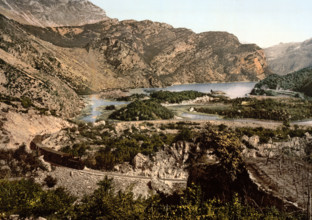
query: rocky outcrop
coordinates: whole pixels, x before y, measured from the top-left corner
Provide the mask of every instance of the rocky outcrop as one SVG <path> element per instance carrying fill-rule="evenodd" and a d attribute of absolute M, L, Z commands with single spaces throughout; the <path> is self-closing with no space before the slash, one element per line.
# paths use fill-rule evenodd
<path fill-rule="evenodd" d="M 306 149 L 309 143 L 312 143 L 312 139 L 309 133 L 306 133 L 306 137 L 302 138 L 297 137 L 289 138 L 289 140 L 282 142 L 274 142 L 271 140 L 267 143 L 260 143 L 259 136 L 254 136 L 250 137 L 246 136 L 246 135 L 242 137 L 243 148 L 243 154 L 248 158 L 273 158 L 285 154 L 296 157 L 300 158 L 304 158 L 306 155 Z"/>
<path fill-rule="evenodd" d="M 304 137 L 294 137 L 284 141 L 278 142 L 269 141 L 269 143 L 260 143 L 258 135 L 250 137 L 244 136 L 242 139 L 243 154 L 246 162 L 246 169 L 252 182 L 257 185 L 257 189 L 271 196 L 285 204 L 291 209 L 297 209 L 305 210 L 307 205 L 306 196 L 308 192 L 308 184 L 310 180 L 311 172 L 310 166 L 303 159 L 307 158 L 307 152 L 311 151 L 312 141 L 311 134 L 307 132 Z"/>
<path fill-rule="evenodd" d="M 188 176 L 188 173 L 186 169 L 187 165 L 186 161 L 188 160 L 191 148 L 195 146 L 190 143 L 181 141 L 173 144 L 173 146 L 168 146 L 158 152 L 151 158 L 140 153 L 135 156 L 131 165 L 127 163 L 123 164 L 116 165 L 114 169 L 119 172 L 129 175 L 145 176 L 154 178 L 167 179 L 182 179 L 186 180 Z"/>
<path fill-rule="evenodd" d="M 188 180 L 188 169 L 187 171 L 188 164 L 187 162 L 189 158 L 190 154 L 192 148 L 197 147 L 190 143 L 181 141 L 176 143 L 169 147 L 169 146 L 164 147 L 164 149 L 157 152 L 154 156 L 150 158 L 140 153 L 135 156 L 131 165 L 127 163 L 120 164 L 115 166 L 114 170 L 123 174 L 130 176 L 140 176 L 149 177 L 152 179 L 151 184 L 151 188 L 156 191 L 160 191 L 166 194 L 170 194 L 181 187 L 181 184 L 175 184 L 171 182 L 180 181 L 182 182 Z M 182 184 L 182 187 L 185 187 L 185 184 Z"/>
<path fill-rule="evenodd" d="M 18 0 L 0 0 L 0 12 L 9 18 L 16 20 L 21 23 L 26 24 L 34 25 L 43 27 L 50 26 L 54 27 L 57 26 L 67 26 L 80 25 L 99 22 L 100 21 L 109 19 L 106 15 L 105 11 L 86 0 Z"/>
<path fill-rule="evenodd" d="M 312 62 L 311 58 L 312 54 L 312 39 L 305 40 L 307 41 L 296 43 L 282 43 L 278 45 L 267 48 L 264 50 L 267 58 L 269 69 L 274 73 L 281 75 L 285 75 L 289 73 L 297 71 L 304 68 L 312 66 Z"/>

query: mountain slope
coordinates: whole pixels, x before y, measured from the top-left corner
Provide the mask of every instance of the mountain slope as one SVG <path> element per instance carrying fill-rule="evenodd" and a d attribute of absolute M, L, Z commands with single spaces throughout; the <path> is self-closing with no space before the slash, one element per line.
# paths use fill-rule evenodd
<path fill-rule="evenodd" d="M 147 21 L 136 21 L 130 20 L 118 22 L 117 20 L 107 20 L 99 23 L 75 27 L 42 28 L 31 26 L 22 26 L 28 32 L 59 47 L 73 49 L 82 48 L 86 51 L 81 52 L 86 56 L 92 55 L 95 59 L 91 60 L 98 71 L 105 75 L 107 82 L 103 82 L 102 89 L 109 88 L 156 87 L 175 84 L 232 81 L 255 81 L 264 78 L 268 73 L 264 53 L 258 46 L 251 44 L 241 44 L 234 35 L 224 32 L 208 32 L 197 34 L 187 29 L 178 28 L 162 23 Z"/>
<path fill-rule="evenodd" d="M 0 12 L 9 18 L 13 19 L 21 23 L 26 24 L 34 25 L 43 27 L 48 26 L 64 26 L 81 25 L 91 23 L 95 23 L 104 20 L 109 19 L 104 11 L 100 8 L 94 5 L 90 2 L 86 0 L 0 0 Z"/>
<path fill-rule="evenodd" d="M 292 72 L 297 71 L 306 67 L 312 66 L 312 38 L 301 43 L 293 43 L 281 44 L 265 49 L 265 53 L 267 57 L 269 67 L 272 72 L 280 75 L 284 75 Z"/>
<path fill-rule="evenodd" d="M 79 112 L 79 108 L 81 102 L 72 85 L 66 82 L 62 77 L 66 76 L 65 72 L 61 70 L 60 63 L 46 46 L 43 42 L 21 29 L 19 24 L 0 15 L 0 91 L 1 95 L 6 97 L 25 98 L 31 101 L 37 108 L 44 109 L 55 112 L 55 114 L 66 117 L 70 117 Z"/>

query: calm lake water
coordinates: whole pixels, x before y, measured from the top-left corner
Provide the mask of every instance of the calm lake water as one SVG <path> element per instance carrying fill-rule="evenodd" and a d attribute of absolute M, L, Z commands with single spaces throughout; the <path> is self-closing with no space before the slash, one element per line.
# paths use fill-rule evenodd
<path fill-rule="evenodd" d="M 254 82 L 235 82 L 233 83 L 218 83 L 196 84 L 191 84 L 177 85 L 164 88 L 158 88 L 136 89 L 130 90 L 130 93 L 142 93 L 152 91 L 162 90 L 173 91 L 186 91 L 191 90 L 208 93 L 212 90 L 217 91 L 222 91 L 226 93 L 230 98 L 243 97 L 250 92 L 254 87 L 256 83 Z M 88 97 L 90 105 L 87 107 L 91 108 L 90 114 L 80 119 L 86 122 L 95 122 L 97 117 L 101 115 L 100 108 L 104 106 L 117 105 L 115 106 L 127 104 L 130 102 L 125 102 L 111 101 L 99 98 L 99 95 L 92 95 Z M 220 117 L 215 116 L 184 113 L 182 117 L 198 120 L 218 120 Z"/>
<path fill-rule="evenodd" d="M 222 91 L 226 93 L 230 98 L 244 97 L 245 95 L 250 93 L 254 87 L 256 83 L 257 82 L 236 82 L 232 83 L 217 83 L 197 84 L 191 84 L 177 85 L 164 88 L 160 88 L 144 89 L 146 91 L 164 90 L 169 91 L 174 91 L 178 92 L 179 91 L 186 91 L 191 90 L 208 93 L 212 90 L 217 91 Z"/>

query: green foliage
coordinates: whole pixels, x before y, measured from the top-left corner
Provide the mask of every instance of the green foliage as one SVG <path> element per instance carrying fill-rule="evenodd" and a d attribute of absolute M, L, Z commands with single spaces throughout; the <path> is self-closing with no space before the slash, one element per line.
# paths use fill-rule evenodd
<path fill-rule="evenodd" d="M 86 196 L 79 202 L 74 204 L 75 198 L 71 196 L 61 188 L 54 190 L 43 191 L 39 185 L 30 180 L 23 180 L 16 181 L 0 180 L 0 217 L 5 219 L 12 214 L 18 214 L 22 217 L 39 216 L 46 217 L 50 219 L 191 219 L 292 219 L 296 219 L 296 216 L 281 212 L 273 207 L 268 209 L 264 207 L 260 210 L 254 207 L 244 204 L 236 194 L 231 202 L 225 203 L 220 200 L 212 199 L 206 200 L 202 195 L 202 191 L 200 187 L 192 183 L 184 192 L 174 194 L 170 196 L 159 194 L 153 196 L 148 199 L 134 199 L 132 192 L 115 192 L 113 185 L 113 180 L 106 177 L 98 183 L 99 188 L 94 191 L 91 195 Z"/>
<path fill-rule="evenodd" d="M 308 68 L 303 69 L 293 73 L 288 74 L 284 76 L 280 76 L 275 74 L 269 76 L 265 79 L 256 84 L 254 89 L 251 94 L 257 95 L 261 95 L 265 93 L 266 93 L 266 88 L 274 90 L 280 88 L 284 90 L 290 90 L 295 91 L 302 92 L 309 96 L 311 96 L 312 86 L 311 88 L 312 83 L 311 78 L 312 80 L 312 68 L 308 66 Z"/>
<path fill-rule="evenodd" d="M 85 143 L 78 143 L 76 144 L 75 144 L 71 147 L 67 146 L 62 148 L 61 151 L 65 153 L 67 153 L 75 157 L 81 157 L 85 155 L 87 150 L 91 148 Z"/>
<path fill-rule="evenodd" d="M 192 141 L 194 137 L 195 134 L 194 133 L 191 129 L 187 127 L 183 127 L 179 132 L 175 138 L 175 141 Z"/>
<path fill-rule="evenodd" d="M 286 122 L 290 120 L 300 120 L 312 117 L 312 101 L 304 101 L 297 99 L 263 99 L 261 100 L 253 98 L 238 98 L 231 101 L 232 103 L 232 107 L 227 109 L 196 108 L 194 109 L 198 112 L 201 112 L 211 114 L 217 114 L 225 116 L 229 118 L 249 118 L 262 119 L 282 121 Z"/>
<path fill-rule="evenodd" d="M 115 138 L 108 139 L 104 142 L 106 147 L 101 149 L 93 155 L 89 155 L 87 160 L 85 161 L 87 166 L 92 168 L 109 170 L 113 169 L 115 165 L 120 163 L 127 162 L 131 163 L 134 157 L 139 153 L 149 156 L 157 152 L 165 145 L 169 145 L 173 142 L 174 138 L 172 135 L 156 134 L 149 135 L 136 133 L 132 133 L 127 136 Z"/>
<path fill-rule="evenodd" d="M 238 137 L 234 131 L 230 130 L 222 130 L 224 131 L 214 129 L 207 125 L 206 129 L 200 136 L 197 140 L 201 149 L 205 151 L 205 150 L 212 149 L 212 154 L 216 156 L 220 162 L 219 163 L 224 170 L 227 175 L 231 177 L 232 181 L 236 179 L 238 174 L 242 172 L 244 165 L 241 153 L 240 143 L 241 143 Z"/>
<path fill-rule="evenodd" d="M 166 119 L 170 119 L 174 116 L 172 112 L 157 102 L 152 100 L 146 100 L 142 101 L 135 101 L 131 103 L 125 107 L 112 113 L 109 117 L 109 118 L 114 119 L 127 121 L 148 120 Z"/>
<path fill-rule="evenodd" d="M 45 191 L 42 190 L 40 185 L 35 183 L 31 180 L 21 179 L 23 180 L 16 181 L 0 180 L 0 216 L 7 217 L 12 214 L 18 214 L 22 217 L 37 216 L 47 216 L 54 215 L 55 211 L 60 214 L 70 207 L 75 200 L 75 198 L 69 195 L 64 189 L 60 188 L 55 190 Z"/>
<path fill-rule="evenodd" d="M 132 193 L 127 193 L 119 192 L 115 195 L 112 185 L 112 179 L 108 179 L 107 177 L 97 185 L 100 187 L 91 195 L 87 196 L 83 199 L 81 204 L 75 206 L 71 213 L 71 219 L 142 219 L 144 211 L 144 207 L 143 202 L 139 199 L 135 200 Z"/>
<path fill-rule="evenodd" d="M 197 219 L 296 219 L 295 216 L 285 213 L 280 212 L 273 207 L 271 208 L 266 208 L 259 210 L 253 207 L 242 203 L 237 194 L 233 197 L 231 202 L 225 203 L 220 200 L 215 199 L 205 200 L 202 196 L 202 190 L 194 184 L 191 184 L 183 193 L 170 196 L 155 196 L 149 200 L 147 208 L 145 210 L 144 219 L 186 219 L 190 220 Z"/>
<path fill-rule="evenodd" d="M 133 95 L 121 97 L 116 99 L 118 101 L 126 101 L 128 102 L 138 100 L 144 99 L 148 97 L 148 95 L 146 94 L 131 94 Z"/>
<path fill-rule="evenodd" d="M 0 173 L 0 178 L 9 177 L 18 177 L 26 175 L 27 173 L 31 173 L 35 170 L 41 169 L 43 170 L 45 169 L 41 162 L 38 159 L 34 153 L 29 153 L 26 151 L 26 147 L 25 145 L 21 145 L 17 150 L 5 150 L 1 149 L 0 152 L 0 160 L 6 161 L 5 162 L 5 164 L 9 166 L 10 170 L 10 171 L 6 172 L 2 170 Z M 1 169 L 1 164 L 0 167 Z"/>
<path fill-rule="evenodd" d="M 276 141 L 280 141 L 287 140 L 288 136 L 293 137 L 304 137 L 307 132 L 311 134 L 312 134 L 312 130 L 311 128 L 307 128 L 303 129 L 298 127 L 299 126 L 295 126 L 294 128 L 285 127 L 274 129 L 268 129 L 261 127 L 254 128 L 248 127 L 239 127 L 235 129 L 237 136 L 241 138 L 244 134 L 245 135 L 249 137 L 256 135 L 259 136 L 261 145 L 263 143 L 268 143 L 269 140 Z"/>
<path fill-rule="evenodd" d="M 209 94 L 199 92 L 197 91 L 183 91 L 179 92 L 161 91 L 157 91 L 150 94 L 151 98 L 158 100 L 158 101 L 164 103 L 162 102 L 175 103 L 179 103 L 186 100 L 191 100 L 208 95 Z"/>

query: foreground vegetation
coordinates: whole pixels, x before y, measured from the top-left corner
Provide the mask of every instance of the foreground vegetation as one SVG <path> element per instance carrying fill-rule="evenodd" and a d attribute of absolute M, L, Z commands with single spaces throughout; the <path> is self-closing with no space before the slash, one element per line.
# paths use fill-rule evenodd
<path fill-rule="evenodd" d="M 134 199 L 132 192 L 121 192 L 115 193 L 113 188 L 111 179 L 106 178 L 98 183 L 99 187 L 92 195 L 86 196 L 78 203 L 75 202 L 76 199 L 63 189 L 59 188 L 54 190 L 43 190 L 40 185 L 36 184 L 31 180 L 22 180 L 16 181 L 0 180 L 0 218 L 7 218 L 13 214 L 17 214 L 21 217 L 44 217 L 52 219 L 244 219 L 298 219 L 290 214 L 277 211 L 275 208 L 264 208 L 260 210 L 248 205 L 242 203 L 238 197 L 234 196 L 231 202 L 226 203 L 216 199 L 203 199 L 201 188 L 193 184 L 183 192 L 168 196 L 157 194 L 148 199 Z"/>
<path fill-rule="evenodd" d="M 131 192 L 115 192 L 110 179 L 106 178 L 99 183 L 99 188 L 93 194 L 86 196 L 79 202 L 62 188 L 50 190 L 45 190 L 31 180 L 21 180 L 9 181 L 4 179 L 0 180 L 0 218 L 7 218 L 12 214 L 18 214 L 22 217 L 36 217 L 41 216 L 53 219 L 298 219 L 305 218 L 297 213 L 292 215 L 288 213 L 279 211 L 274 208 L 260 207 L 252 203 L 247 203 L 239 190 L 223 191 L 223 185 L 217 184 L 218 189 L 211 190 L 208 186 L 207 181 L 198 180 L 194 182 L 190 179 L 188 188 L 182 192 L 177 192 L 170 196 L 159 194 L 153 195 L 149 199 L 135 198 Z M 286 127 L 275 130 L 259 128 L 238 128 L 234 130 L 223 125 L 215 126 L 210 125 L 203 131 L 191 130 L 190 127 L 195 128 L 197 124 L 180 123 L 168 124 L 162 129 L 179 129 L 177 134 L 149 133 L 140 132 L 134 127 L 130 130 L 126 130 L 118 136 L 113 136 L 107 129 L 113 132 L 113 128 L 108 125 L 95 127 L 90 124 L 80 124 L 77 130 L 88 142 L 73 145 L 63 150 L 77 156 L 84 156 L 87 162 L 99 169 L 111 169 L 115 163 L 130 162 L 138 152 L 148 155 L 152 155 L 166 145 L 182 140 L 196 142 L 203 153 L 212 148 L 212 152 L 219 160 L 218 169 L 219 177 L 228 185 L 241 180 L 244 173 L 244 163 L 242 159 L 239 139 L 244 135 L 250 136 L 259 135 L 262 142 L 266 141 L 266 136 L 280 141 L 288 136 L 304 136 L 306 132 L 312 133 L 311 129 L 306 130 L 296 127 L 292 129 Z M 202 161 L 201 156 L 205 157 L 206 154 L 197 153 L 192 154 L 188 163 L 193 176 L 206 176 L 192 168 Z M 106 145 L 88 155 L 91 145 Z M 26 153 L 20 149 L 15 155 L 21 155 L 19 159 L 25 158 Z M 153 124 L 144 123 L 146 127 L 153 131 Z"/>
<path fill-rule="evenodd" d="M 247 118 L 262 119 L 282 121 L 287 121 L 294 120 L 292 121 L 307 119 L 312 118 L 312 102 L 310 101 L 298 99 L 264 99 L 260 100 L 255 98 L 239 98 L 229 101 L 232 105 L 225 109 L 212 109 L 208 107 L 203 107 L 195 108 L 196 111 L 204 113 L 221 115 L 230 118 Z"/>

